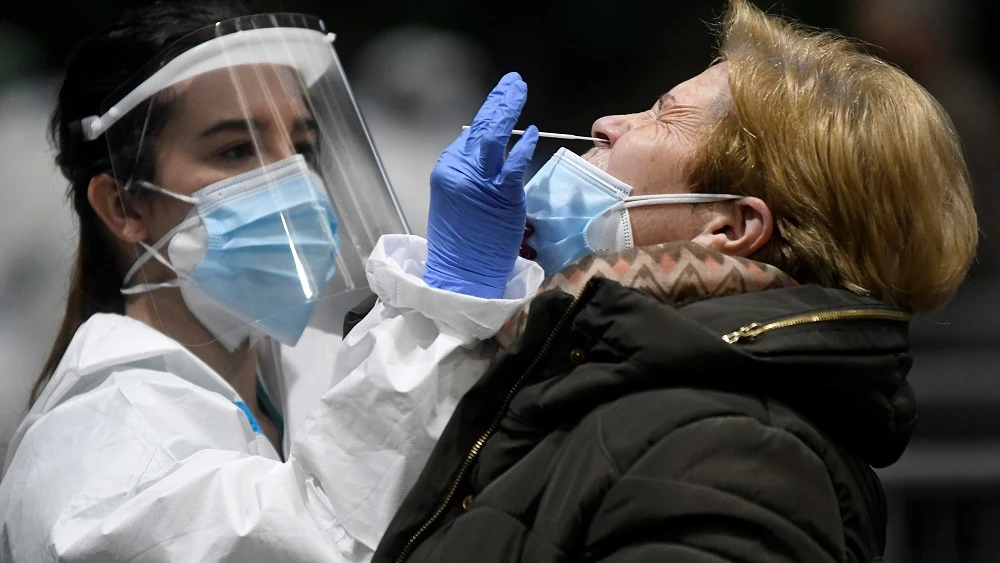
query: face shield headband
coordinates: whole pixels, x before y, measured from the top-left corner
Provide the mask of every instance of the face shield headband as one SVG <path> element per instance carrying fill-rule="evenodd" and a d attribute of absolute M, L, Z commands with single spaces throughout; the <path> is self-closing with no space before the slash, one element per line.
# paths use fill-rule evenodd
<path fill-rule="evenodd" d="M 83 118 L 80 123 L 84 138 L 89 141 L 97 139 L 120 119 L 146 100 L 172 86 L 197 76 L 220 69 L 249 64 L 266 64 L 286 66 L 296 69 L 307 86 L 313 85 L 335 62 L 335 55 L 331 47 L 336 35 L 313 29 L 290 27 L 271 27 L 236 31 L 210 39 L 189 49 L 172 59 L 109 107 L 103 114 Z"/>

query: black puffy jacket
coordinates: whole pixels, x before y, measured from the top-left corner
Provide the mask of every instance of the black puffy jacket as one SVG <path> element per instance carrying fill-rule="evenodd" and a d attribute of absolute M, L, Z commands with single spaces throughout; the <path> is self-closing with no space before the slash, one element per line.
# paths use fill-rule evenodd
<path fill-rule="evenodd" d="M 809 563 L 878 561 L 884 550 L 886 518 L 883 490 L 871 467 L 892 464 L 906 447 L 914 422 L 913 397 L 905 378 L 910 366 L 907 313 L 843 291 L 804 286 L 706 300 L 677 309 L 609 280 L 594 279 L 576 297 L 554 290 L 534 300 L 524 333 L 461 402 L 421 476 L 394 519 L 375 556 L 376 563 L 547 562 L 574 561 L 704 563 L 804 562 Z"/>

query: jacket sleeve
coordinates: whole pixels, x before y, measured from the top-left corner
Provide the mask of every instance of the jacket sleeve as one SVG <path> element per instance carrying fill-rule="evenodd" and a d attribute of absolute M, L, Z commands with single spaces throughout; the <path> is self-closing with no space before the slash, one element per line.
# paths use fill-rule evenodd
<path fill-rule="evenodd" d="M 703 419 L 676 429 L 652 445 L 643 455 L 621 471 L 621 478 L 610 488 L 589 528 L 588 542 L 591 560 L 606 563 L 672 562 L 677 563 L 832 563 L 840 561 L 844 552 L 842 524 L 836 495 L 827 470 L 820 457 L 795 435 L 750 417 L 734 416 Z"/>
<path fill-rule="evenodd" d="M 35 419 L 22 438 L 0 484 L 0 562 L 13 563 L 30 561 L 168 563 L 185 561 L 367 562 L 387 524 L 426 459 L 457 400 L 486 367 L 483 343 L 536 289 L 542 278 L 536 265 L 522 264 L 510 283 L 517 298 L 465 305 L 463 296 L 432 294 L 413 279 L 390 280 L 405 273 L 398 265 L 421 267 L 420 242 L 405 238 L 382 263 L 372 285 L 383 300 L 350 335 L 338 356 L 338 383 L 326 392 L 293 437 L 288 460 L 281 462 L 237 403 L 164 370 L 124 368 Z"/>

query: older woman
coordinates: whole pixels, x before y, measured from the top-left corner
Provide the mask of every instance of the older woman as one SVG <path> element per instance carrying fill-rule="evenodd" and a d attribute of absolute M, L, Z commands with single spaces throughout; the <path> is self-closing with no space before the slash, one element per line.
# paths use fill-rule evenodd
<path fill-rule="evenodd" d="M 882 489 L 872 468 L 895 463 L 906 447 L 914 422 L 907 329 L 910 316 L 945 304 L 964 277 L 976 245 L 977 229 L 963 157 L 948 117 L 928 94 L 905 74 L 836 37 L 807 30 L 763 13 L 744 0 L 730 0 L 719 63 L 667 93 L 648 111 L 597 120 L 593 135 L 606 140 L 582 158 L 562 150 L 526 185 L 520 201 L 494 152 L 504 144 L 519 110 L 518 96 L 501 91 L 495 98 L 509 101 L 445 152 L 432 180 L 432 211 L 424 281 L 431 286 L 488 297 L 501 266 L 494 242 L 476 235 L 489 226 L 490 216 L 435 228 L 435 205 L 453 208 L 483 192 L 472 209 L 494 202 L 507 230 L 520 204 L 534 230 L 526 241 L 549 276 L 538 296 L 506 325 L 498 340 L 507 350 L 461 402 L 412 492 L 401 507 L 374 557 L 378 562 L 499 561 L 843 562 L 877 560 L 884 549 L 886 515 Z M 441 280 L 435 269 L 456 256 L 469 260 L 467 280 Z M 505 231 L 503 237 L 512 265 L 519 243 Z M 482 244 L 491 251 L 485 260 L 472 255 Z"/>

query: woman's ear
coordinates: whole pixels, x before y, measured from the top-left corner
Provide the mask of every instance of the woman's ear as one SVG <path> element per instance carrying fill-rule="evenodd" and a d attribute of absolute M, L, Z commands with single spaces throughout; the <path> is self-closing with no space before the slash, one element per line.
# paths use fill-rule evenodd
<path fill-rule="evenodd" d="M 746 197 L 724 205 L 719 205 L 711 212 L 700 233 L 692 241 L 698 244 L 732 256 L 749 257 L 762 248 L 770 239 L 773 229 L 773 217 L 766 203 L 761 199 L 754 197 Z"/>
<path fill-rule="evenodd" d="M 114 236 L 123 241 L 132 244 L 145 240 L 149 237 L 149 233 L 140 216 L 133 207 L 131 200 L 120 188 L 117 181 L 108 172 L 93 176 L 88 187 L 88 200 L 91 206 L 104 223 L 107 228 Z"/>

